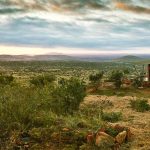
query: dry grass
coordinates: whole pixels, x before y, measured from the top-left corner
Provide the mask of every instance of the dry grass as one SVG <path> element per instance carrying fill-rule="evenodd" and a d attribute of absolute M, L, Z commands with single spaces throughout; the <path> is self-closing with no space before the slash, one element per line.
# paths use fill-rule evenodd
<path fill-rule="evenodd" d="M 106 107 L 105 106 L 104 111 L 111 112 L 122 112 L 123 116 L 123 119 L 117 123 L 124 125 L 131 128 L 131 130 L 134 135 L 133 142 L 132 140 L 130 149 L 133 150 L 149 150 L 150 148 L 150 113 L 149 111 L 141 113 L 142 112 L 137 112 L 133 110 L 132 109 L 130 106 L 130 100 L 136 100 L 137 98 L 138 97 L 128 96 L 121 97 L 115 96 L 107 96 L 93 95 L 89 95 L 89 96 L 85 98 L 84 104 L 93 103 L 93 102 L 97 103 L 101 103 L 103 101 L 108 101 L 112 103 L 114 105 L 111 107 Z M 150 99 L 148 99 L 148 103 L 150 104 Z"/>

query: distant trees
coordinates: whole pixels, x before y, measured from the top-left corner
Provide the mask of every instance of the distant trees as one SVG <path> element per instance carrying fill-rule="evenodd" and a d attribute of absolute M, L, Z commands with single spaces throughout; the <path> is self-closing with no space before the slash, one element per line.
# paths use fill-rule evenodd
<path fill-rule="evenodd" d="M 117 70 L 118 71 L 113 71 L 110 77 L 110 80 L 114 82 L 116 88 L 121 88 L 123 76 L 124 76 L 122 72 Z"/>
<path fill-rule="evenodd" d="M 79 106 L 80 104 L 83 100 L 86 95 L 85 88 L 85 86 L 83 82 L 75 78 L 72 78 L 68 80 L 66 79 L 61 79 L 59 82 L 58 86 L 56 86 L 52 93 L 52 103 L 51 101 L 52 106 L 51 108 L 55 113 L 60 114 L 72 114 L 79 109 Z"/>
<path fill-rule="evenodd" d="M 30 80 L 30 83 L 35 86 L 40 87 L 44 86 L 51 83 L 56 80 L 55 76 L 47 74 L 45 75 L 41 75 L 34 77 Z"/>

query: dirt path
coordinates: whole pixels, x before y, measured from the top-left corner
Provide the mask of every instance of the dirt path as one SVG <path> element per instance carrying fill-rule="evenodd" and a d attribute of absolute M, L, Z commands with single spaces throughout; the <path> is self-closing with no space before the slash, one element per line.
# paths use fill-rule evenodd
<path fill-rule="evenodd" d="M 104 111 L 109 111 L 107 112 L 115 111 L 119 112 L 118 111 L 122 112 L 123 116 L 123 117 L 122 121 L 117 122 L 122 125 L 124 125 L 130 127 L 132 132 L 134 135 L 134 136 L 130 149 L 133 150 L 150 150 L 150 112 L 143 112 L 145 113 L 137 112 L 135 111 L 130 108 L 130 100 L 135 100 L 136 98 L 137 97 L 127 96 L 123 97 L 111 96 L 107 97 L 109 96 L 92 95 L 88 95 L 90 96 L 86 97 L 84 103 L 89 103 L 93 102 L 100 103 L 103 101 L 108 101 L 112 103 L 114 105 L 110 108 L 105 108 Z M 150 104 L 150 99 L 148 101 Z"/>

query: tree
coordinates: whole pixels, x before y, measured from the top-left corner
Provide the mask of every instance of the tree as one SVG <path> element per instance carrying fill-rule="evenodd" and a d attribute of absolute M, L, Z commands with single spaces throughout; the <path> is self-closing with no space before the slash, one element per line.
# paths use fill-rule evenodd
<path fill-rule="evenodd" d="M 97 90 L 102 79 L 104 74 L 104 72 L 100 72 L 98 73 L 93 75 L 92 73 L 89 77 L 89 81 L 95 86 L 96 90 Z"/>
<path fill-rule="evenodd" d="M 118 71 L 113 71 L 110 77 L 110 81 L 111 79 L 114 83 L 116 88 L 121 88 L 123 76 L 123 73 L 117 70 Z"/>
<path fill-rule="evenodd" d="M 68 80 L 64 79 L 62 79 L 53 91 L 52 94 L 51 109 L 56 113 L 60 115 L 61 114 L 72 114 L 76 111 L 78 111 L 80 103 L 82 102 L 86 94 L 85 91 L 85 86 L 83 82 L 75 78 L 72 78 Z"/>

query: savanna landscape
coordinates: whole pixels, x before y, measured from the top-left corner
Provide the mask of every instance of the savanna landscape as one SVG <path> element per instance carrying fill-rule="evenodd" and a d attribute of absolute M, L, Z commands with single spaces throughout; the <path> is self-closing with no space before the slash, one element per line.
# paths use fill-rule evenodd
<path fill-rule="evenodd" d="M 8 149 L 16 150 L 20 149 L 47 150 L 99 150 L 99 149 L 106 150 L 112 149 L 117 150 L 148 150 L 150 146 L 149 137 L 150 139 L 150 87 L 144 85 L 140 78 L 143 71 L 143 65 L 147 66 L 147 61 L 146 64 L 134 62 L 130 63 L 110 62 L 93 62 L 71 61 L 39 61 L 20 62 L 0 62 L 1 73 L 0 76 L 0 132 L 0 145 L 2 150 Z M 131 79 L 132 76 L 132 82 L 128 83 L 124 82 Z M 126 135 L 116 136 L 122 133 Z M 144 72 L 147 72 L 146 67 Z M 138 75 L 136 70 L 138 70 Z"/>
<path fill-rule="evenodd" d="M 150 0 L 0 0 L 0 150 L 150 150 Z"/>

